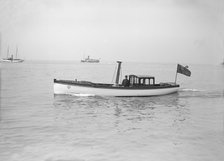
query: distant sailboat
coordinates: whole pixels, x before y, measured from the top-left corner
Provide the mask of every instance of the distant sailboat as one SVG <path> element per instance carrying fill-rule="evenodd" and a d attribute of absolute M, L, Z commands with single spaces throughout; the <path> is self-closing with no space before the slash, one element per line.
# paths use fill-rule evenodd
<path fill-rule="evenodd" d="M 18 52 L 18 47 L 16 47 L 16 58 L 13 57 L 13 53 L 9 58 L 9 48 L 8 46 L 7 53 L 7 58 L 3 58 L 2 57 L 1 62 L 14 63 L 20 63 L 24 61 L 23 59 L 19 59 L 17 58 Z"/>

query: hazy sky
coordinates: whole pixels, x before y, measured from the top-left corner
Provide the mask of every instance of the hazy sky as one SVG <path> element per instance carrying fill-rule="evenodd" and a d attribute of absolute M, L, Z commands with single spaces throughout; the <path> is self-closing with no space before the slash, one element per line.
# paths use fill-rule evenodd
<path fill-rule="evenodd" d="M 0 29 L 2 40 L 1 57 L 5 57 L 9 45 L 11 53 L 15 53 L 16 44 L 18 45 L 20 57 L 30 60 L 80 60 L 85 56 L 89 55 L 95 58 L 101 58 L 102 61 L 113 61 L 117 60 L 128 61 L 161 62 L 205 63 L 216 64 L 220 63 L 224 57 L 224 0 L 0 0 Z"/>

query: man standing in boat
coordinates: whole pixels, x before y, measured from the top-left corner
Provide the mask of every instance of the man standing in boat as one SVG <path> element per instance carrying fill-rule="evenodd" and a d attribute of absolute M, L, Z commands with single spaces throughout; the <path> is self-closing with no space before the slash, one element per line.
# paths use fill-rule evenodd
<path fill-rule="evenodd" d="M 130 81 L 128 80 L 128 76 L 126 75 L 124 80 L 122 82 L 122 86 L 127 87 L 130 85 Z"/>

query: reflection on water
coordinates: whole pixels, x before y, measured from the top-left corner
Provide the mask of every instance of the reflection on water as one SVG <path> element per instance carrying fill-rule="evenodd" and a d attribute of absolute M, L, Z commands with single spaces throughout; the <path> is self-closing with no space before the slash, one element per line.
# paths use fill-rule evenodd
<path fill-rule="evenodd" d="M 132 126 L 138 126 L 138 129 L 143 129 L 147 127 L 142 126 L 142 123 L 149 124 L 158 123 L 157 119 L 159 122 L 164 121 L 164 124 L 170 123 L 166 126 L 170 126 L 174 127 L 183 122 L 187 119 L 189 114 L 189 110 L 185 107 L 186 103 L 185 101 L 179 99 L 179 94 L 178 93 L 159 97 L 100 97 L 96 96 L 90 97 L 81 97 L 61 95 L 55 95 L 54 100 L 54 109 L 58 120 L 61 117 L 62 120 L 66 119 L 67 121 L 71 122 L 71 120 L 78 120 L 83 123 L 85 122 L 92 123 L 97 123 L 102 126 L 106 121 L 108 124 L 103 126 L 111 126 L 112 122 L 117 128 L 128 129 L 136 129 Z M 85 126 L 91 126 L 86 124 Z"/>
<path fill-rule="evenodd" d="M 81 106 L 87 107 L 89 108 L 102 106 L 103 107 L 109 107 L 120 106 L 126 108 L 130 108 L 130 110 L 141 110 L 150 108 L 153 109 L 156 107 L 161 106 L 171 107 L 175 107 L 179 108 L 180 106 L 184 106 L 183 102 L 180 102 L 178 99 L 179 95 L 180 94 L 176 93 L 174 94 L 166 95 L 158 97 L 107 97 L 94 96 L 86 97 L 81 97 L 66 95 L 54 95 L 54 105 L 55 107 L 63 105 L 64 106 L 68 106 L 66 107 L 71 108 L 73 106 Z"/>

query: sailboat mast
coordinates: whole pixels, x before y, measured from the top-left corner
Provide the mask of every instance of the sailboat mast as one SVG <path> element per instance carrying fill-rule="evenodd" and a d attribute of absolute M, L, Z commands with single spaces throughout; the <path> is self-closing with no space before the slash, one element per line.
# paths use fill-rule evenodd
<path fill-rule="evenodd" d="M 1 50 L 2 46 L 1 47 L 2 43 L 1 32 L 0 33 L 0 57 L 2 53 L 1 54 Z"/>
<path fill-rule="evenodd" d="M 16 46 L 16 57 L 17 59 L 18 50 L 18 46 Z"/>
<path fill-rule="evenodd" d="M 117 61 L 118 65 L 117 73 L 116 78 L 115 84 L 118 85 L 119 83 L 120 72 L 121 68 L 121 64 L 122 62 L 121 61 Z"/>
<path fill-rule="evenodd" d="M 9 47 L 8 45 L 7 54 L 7 58 L 9 58 Z"/>

